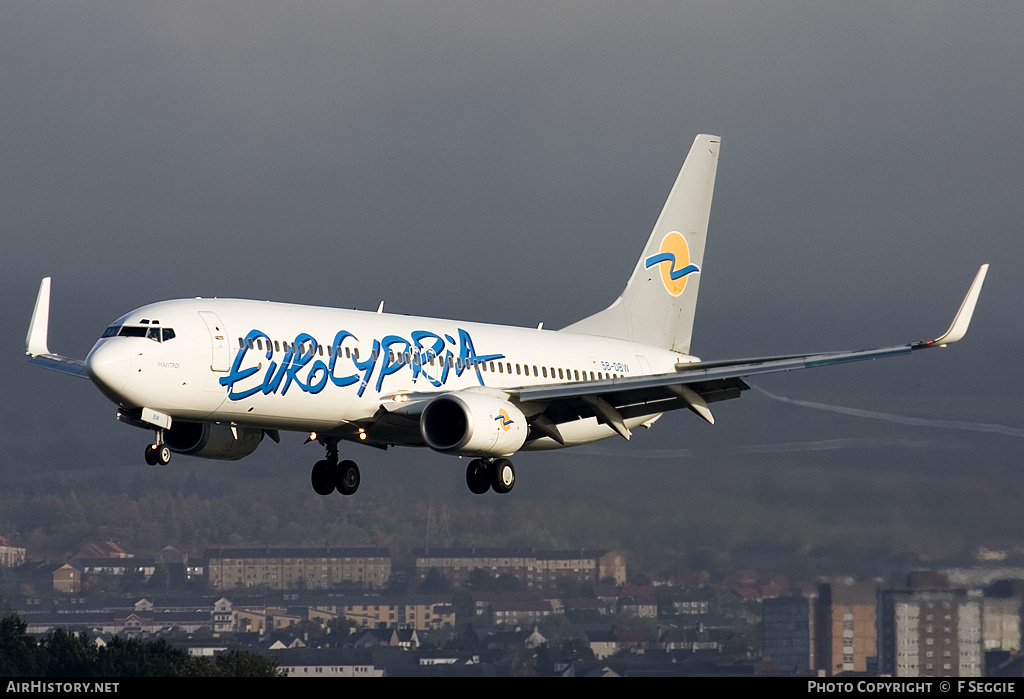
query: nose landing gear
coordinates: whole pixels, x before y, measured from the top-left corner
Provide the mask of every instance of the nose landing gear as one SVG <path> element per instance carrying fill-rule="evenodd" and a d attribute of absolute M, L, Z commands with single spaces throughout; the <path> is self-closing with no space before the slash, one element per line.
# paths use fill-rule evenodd
<path fill-rule="evenodd" d="M 145 450 L 145 460 L 147 464 L 151 466 L 160 465 L 167 465 L 171 459 L 172 452 L 169 448 L 163 441 L 163 430 L 157 430 L 155 443 L 148 445 Z"/>

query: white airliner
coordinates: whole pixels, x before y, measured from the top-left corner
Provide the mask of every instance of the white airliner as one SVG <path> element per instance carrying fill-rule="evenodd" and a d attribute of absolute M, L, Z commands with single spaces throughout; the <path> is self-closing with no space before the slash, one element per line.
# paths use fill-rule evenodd
<path fill-rule="evenodd" d="M 338 458 L 342 440 L 378 447 L 426 446 L 441 453 L 471 457 L 465 478 L 472 493 L 511 491 L 516 473 L 508 457 L 518 451 L 576 446 L 617 435 L 627 439 L 638 426 L 650 427 L 664 412 L 685 407 L 712 424 L 711 403 L 741 396 L 747 376 L 899 355 L 958 341 L 965 335 L 988 268 L 982 265 L 948 332 L 934 340 L 871 350 L 707 362 L 689 354 L 720 143 L 718 136 L 697 136 L 622 294 L 607 309 L 557 331 L 368 312 L 235 299 L 168 300 L 138 308 L 113 321 L 83 361 L 52 354 L 47 347 L 50 279 L 42 279 L 27 338 L 27 353 L 32 364 L 89 378 L 118 408 L 117 419 L 156 432 L 145 453 L 148 464 L 168 464 L 172 452 L 213 459 L 236 460 L 253 453 L 265 435 L 278 442 L 280 430 L 305 432 L 326 449 L 326 458 L 313 465 L 311 480 L 315 492 L 353 494 L 361 481 L 356 463 Z"/>

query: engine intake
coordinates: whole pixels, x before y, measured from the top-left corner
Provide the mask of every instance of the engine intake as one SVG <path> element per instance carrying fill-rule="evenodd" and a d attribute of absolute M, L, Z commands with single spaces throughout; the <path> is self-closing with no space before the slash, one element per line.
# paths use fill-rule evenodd
<path fill-rule="evenodd" d="M 237 438 L 228 425 L 184 422 L 175 421 L 169 430 L 164 430 L 164 442 L 173 452 L 202 458 L 222 460 L 238 460 L 251 454 L 259 446 L 264 434 L 263 430 L 249 427 L 235 427 Z"/>
<path fill-rule="evenodd" d="M 518 408 L 506 400 L 483 394 L 466 392 L 444 394 L 429 401 L 422 411 L 420 419 L 420 430 L 426 444 L 434 450 L 448 454 L 483 456 L 505 456 L 516 452 L 525 442 L 529 431 L 525 416 Z"/>

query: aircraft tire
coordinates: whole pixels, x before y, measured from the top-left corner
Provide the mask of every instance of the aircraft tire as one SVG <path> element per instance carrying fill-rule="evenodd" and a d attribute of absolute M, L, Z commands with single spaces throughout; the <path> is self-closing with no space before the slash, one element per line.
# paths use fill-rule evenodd
<path fill-rule="evenodd" d="M 153 466 L 157 465 L 158 461 L 157 449 L 159 445 L 151 444 L 145 448 L 145 460 L 148 466 Z"/>
<path fill-rule="evenodd" d="M 491 487 L 489 470 L 486 463 L 481 459 L 474 459 L 468 464 L 466 476 L 467 484 L 470 491 L 475 494 L 485 494 Z"/>
<path fill-rule="evenodd" d="M 172 454 L 170 449 L 167 445 L 161 444 L 156 446 L 155 452 L 157 464 L 162 466 L 166 465 L 170 462 Z"/>
<path fill-rule="evenodd" d="M 507 459 L 498 459 L 491 463 L 490 470 L 491 484 L 495 492 L 503 494 L 510 492 L 513 488 L 515 484 L 515 471 L 512 462 Z"/>
<path fill-rule="evenodd" d="M 335 491 L 335 484 L 331 472 L 330 463 L 326 460 L 321 460 L 314 465 L 311 474 L 311 483 L 314 491 L 320 495 L 328 495 Z"/>
<path fill-rule="evenodd" d="M 339 463 L 337 473 L 336 485 L 338 492 L 344 495 L 353 495 L 357 490 L 360 483 L 360 473 L 357 465 L 352 461 L 346 460 Z"/>

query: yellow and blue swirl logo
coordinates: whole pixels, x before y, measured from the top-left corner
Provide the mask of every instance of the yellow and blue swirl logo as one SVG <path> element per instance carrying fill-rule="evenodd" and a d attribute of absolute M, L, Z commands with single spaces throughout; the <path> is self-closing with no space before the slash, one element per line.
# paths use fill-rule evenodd
<path fill-rule="evenodd" d="M 667 234 L 663 239 L 658 253 L 645 259 L 645 268 L 659 266 L 663 285 L 672 296 L 679 296 L 685 289 L 689 275 L 700 271 L 699 267 L 690 263 L 688 246 L 683 236 L 678 232 L 673 231 Z"/>
<path fill-rule="evenodd" d="M 514 421 L 510 417 L 506 410 L 500 409 L 497 416 L 494 419 L 498 424 L 501 430 L 507 431 Z"/>

